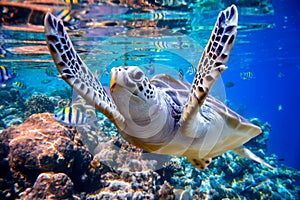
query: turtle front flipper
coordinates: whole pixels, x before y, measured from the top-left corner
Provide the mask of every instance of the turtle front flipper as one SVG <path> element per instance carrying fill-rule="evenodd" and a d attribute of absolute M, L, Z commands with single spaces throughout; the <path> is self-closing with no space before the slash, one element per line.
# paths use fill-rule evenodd
<path fill-rule="evenodd" d="M 181 119 L 182 131 L 188 135 L 193 129 L 194 125 L 193 122 L 197 123 L 197 120 L 194 120 L 199 110 L 208 95 L 209 92 L 217 79 L 226 68 L 225 64 L 226 64 L 232 47 L 236 37 L 238 17 L 238 12 L 236 6 L 232 5 L 225 10 L 219 13 L 218 17 L 213 30 L 209 41 L 207 45 L 202 54 L 195 77 L 192 84 L 190 93 L 184 108 L 183 113 Z"/>
<path fill-rule="evenodd" d="M 62 79 L 66 81 L 72 88 L 90 104 L 94 106 L 120 128 L 122 129 L 124 122 L 124 118 L 119 112 L 115 104 L 112 100 L 108 95 L 103 87 L 96 77 L 92 73 L 81 59 L 75 50 L 61 20 L 58 20 L 56 17 L 49 13 L 47 13 L 44 21 L 45 33 L 48 47 L 54 61 Z"/>

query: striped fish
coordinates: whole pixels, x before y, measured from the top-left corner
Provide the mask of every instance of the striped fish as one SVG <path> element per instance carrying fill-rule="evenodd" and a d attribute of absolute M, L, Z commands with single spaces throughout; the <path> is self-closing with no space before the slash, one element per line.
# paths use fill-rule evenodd
<path fill-rule="evenodd" d="M 54 112 L 54 119 L 64 125 L 69 126 L 82 126 L 87 125 L 90 121 L 89 117 L 86 114 L 75 108 L 69 106 L 60 109 Z"/>
<path fill-rule="evenodd" d="M 152 14 L 153 21 L 154 20 L 164 20 L 166 16 L 166 13 L 162 12 L 156 12 Z"/>
<path fill-rule="evenodd" d="M 26 89 L 27 87 L 25 83 L 20 81 L 17 81 L 12 84 L 13 86 L 14 87 L 20 89 Z"/>
<path fill-rule="evenodd" d="M 9 70 L 4 66 L 0 66 L 0 82 L 2 87 L 5 87 L 6 86 L 6 82 L 15 77 L 16 75 L 16 73 L 10 70 Z"/>
<path fill-rule="evenodd" d="M 184 73 L 182 69 L 179 69 L 178 74 L 179 81 L 180 80 L 184 80 Z"/>
<path fill-rule="evenodd" d="M 155 41 L 154 44 L 156 51 L 156 52 L 160 52 L 162 48 L 163 49 L 168 49 L 172 47 L 173 46 L 169 45 L 171 44 L 165 41 Z"/>
<path fill-rule="evenodd" d="M 76 24 L 76 20 L 72 15 L 71 10 L 67 9 L 62 9 L 64 10 L 59 10 L 54 12 L 54 14 L 57 18 L 61 19 L 64 23 L 64 26 L 65 24 L 67 30 L 74 30 L 78 28 Z"/>
<path fill-rule="evenodd" d="M 56 15 L 56 17 L 60 19 L 65 22 L 68 22 L 72 19 L 70 13 L 71 11 L 67 9 L 66 9 L 59 11 Z"/>
<path fill-rule="evenodd" d="M 254 79 L 254 76 L 252 72 L 250 71 L 246 71 L 248 72 L 242 72 L 240 73 L 240 77 L 244 80 L 249 80 Z"/>
<path fill-rule="evenodd" d="M 78 4 L 80 2 L 77 0 L 64 0 L 66 3 L 71 4 Z"/>
<path fill-rule="evenodd" d="M 168 7 L 172 7 L 170 8 L 174 7 L 172 8 L 180 7 L 182 8 L 188 5 L 186 1 L 184 0 L 155 0 L 155 3 L 161 5 L 159 6 Z"/>

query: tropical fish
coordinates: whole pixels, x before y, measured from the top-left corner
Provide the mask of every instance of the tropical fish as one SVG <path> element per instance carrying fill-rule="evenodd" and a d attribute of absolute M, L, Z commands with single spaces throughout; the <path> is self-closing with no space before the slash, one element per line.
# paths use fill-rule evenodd
<path fill-rule="evenodd" d="M 64 26 L 65 24 L 67 30 L 74 30 L 78 28 L 76 25 L 76 20 L 71 14 L 71 10 L 67 9 L 62 9 L 64 10 L 59 10 L 59 11 L 54 13 L 57 18 L 61 19 L 64 23 Z M 76 4 L 79 2 L 74 3 L 74 1 L 70 1 L 66 3 L 74 4 Z"/>
<path fill-rule="evenodd" d="M 71 11 L 67 9 L 63 9 L 65 10 L 60 10 L 56 15 L 56 17 L 64 21 L 69 21 L 71 18 L 70 13 Z"/>
<path fill-rule="evenodd" d="M 254 78 L 253 73 L 250 71 L 246 71 L 248 72 L 242 72 L 240 73 L 240 77 L 244 80 L 250 80 Z"/>
<path fill-rule="evenodd" d="M 282 72 L 279 72 L 278 75 L 279 78 L 282 78 L 286 75 Z"/>
<path fill-rule="evenodd" d="M 149 75 L 153 75 L 155 72 L 155 68 L 153 60 L 150 61 L 150 66 L 145 66 L 145 68 L 147 71 Z"/>
<path fill-rule="evenodd" d="M 161 20 L 165 19 L 166 15 L 166 13 L 162 12 L 155 12 L 155 14 L 154 12 L 152 16 L 153 20 Z"/>
<path fill-rule="evenodd" d="M 83 126 L 87 124 L 88 124 L 89 120 L 90 120 L 88 116 L 84 113 L 77 109 L 70 106 L 62 108 L 61 108 L 55 111 L 54 114 L 54 119 L 64 125 L 69 126 Z"/>
<path fill-rule="evenodd" d="M 179 79 L 182 80 L 184 79 L 184 73 L 182 69 L 179 69 L 178 76 Z"/>
<path fill-rule="evenodd" d="M 16 73 L 8 69 L 4 66 L 0 66 L 0 82 L 2 87 L 5 87 L 6 86 L 6 82 L 10 80 L 16 76 Z"/>
<path fill-rule="evenodd" d="M 186 1 L 182 0 L 173 0 L 175 1 L 171 0 L 157 0 L 153 2 L 156 2 L 154 3 L 161 6 L 170 7 L 180 7 L 182 8 L 187 5 Z"/>
<path fill-rule="evenodd" d="M 165 41 L 156 41 L 154 42 L 155 50 L 156 52 L 160 52 L 162 48 L 163 49 L 168 49 L 169 48 L 169 44 Z"/>
<path fill-rule="evenodd" d="M 252 188 L 253 187 L 257 186 L 259 184 L 257 183 L 253 180 L 249 180 L 251 181 L 244 182 L 243 186 L 243 190 L 241 191 L 245 191 Z"/>
<path fill-rule="evenodd" d="M 64 125 L 69 126 L 81 126 L 79 127 L 89 126 L 92 128 L 96 129 L 97 127 L 96 123 L 97 119 L 95 108 L 89 104 L 74 90 L 73 90 L 71 106 L 66 106 L 68 107 L 61 108 L 54 112 L 54 119 Z M 95 72 L 95 75 L 98 76 L 97 74 L 99 73 Z"/>
<path fill-rule="evenodd" d="M 13 86 L 13 87 L 21 89 L 26 89 L 26 84 L 20 81 L 17 81 L 12 84 Z"/>
<path fill-rule="evenodd" d="M 57 76 L 55 72 L 57 71 L 52 68 L 47 68 L 45 71 L 45 72 L 47 76 L 56 77 Z"/>
<path fill-rule="evenodd" d="M 13 72 L 16 76 L 17 72 L 17 69 L 19 68 L 15 67 L 13 67 L 11 68 L 12 74 Z"/>
<path fill-rule="evenodd" d="M 1 45 L 0 48 L 0 57 L 4 58 L 7 52 Z"/>
<path fill-rule="evenodd" d="M 74 108 L 88 116 L 90 119 L 96 119 L 96 111 L 94 107 L 88 103 L 73 89 L 71 105 L 73 109 Z M 97 73 L 99 72 L 95 72 L 96 76 L 98 76 Z M 92 121 L 94 120 L 90 120 Z"/>
<path fill-rule="evenodd" d="M 230 88 L 234 86 L 236 84 L 234 82 L 230 81 L 228 82 L 226 82 L 225 87 Z"/>
<path fill-rule="evenodd" d="M 80 2 L 77 0 L 65 0 L 63 1 L 69 4 L 78 4 Z"/>
<path fill-rule="evenodd" d="M 41 82 L 41 84 L 47 84 L 51 82 L 53 80 L 49 79 L 43 79 Z"/>
<path fill-rule="evenodd" d="M 195 66 L 194 68 L 195 64 L 191 65 L 190 65 L 186 73 L 186 74 L 190 75 L 194 75 L 196 73 L 196 69 Z"/>

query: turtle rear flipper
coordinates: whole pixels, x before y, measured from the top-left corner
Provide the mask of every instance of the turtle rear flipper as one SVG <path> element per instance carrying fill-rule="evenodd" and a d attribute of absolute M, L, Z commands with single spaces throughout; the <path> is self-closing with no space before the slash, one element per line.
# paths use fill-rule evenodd
<path fill-rule="evenodd" d="M 240 156 L 251 159 L 273 170 L 275 170 L 277 169 L 266 162 L 261 158 L 257 156 L 252 152 L 248 149 L 245 147 L 241 146 L 232 150 L 234 152 Z M 206 169 L 210 164 L 212 162 L 212 158 L 204 158 L 198 159 L 200 158 L 195 158 L 189 157 L 188 159 L 189 161 L 193 166 L 202 170 Z"/>
<path fill-rule="evenodd" d="M 198 113 L 200 107 L 201 107 L 213 85 L 222 72 L 226 69 L 225 65 L 227 61 L 236 36 L 237 29 L 238 15 L 237 7 L 233 5 L 225 10 L 219 13 L 219 15 L 209 41 L 207 45 L 202 54 L 195 77 L 192 84 L 189 96 L 186 102 L 181 119 L 181 123 L 183 131 L 187 135 L 192 132 L 194 126 L 195 127 L 197 126 L 192 123 L 199 123 L 195 118 Z"/>
<path fill-rule="evenodd" d="M 257 156 L 252 152 L 248 149 L 244 147 L 240 146 L 242 147 L 239 147 L 233 150 L 235 153 L 239 155 L 253 160 L 270 168 L 274 170 L 276 169 L 276 168 L 267 163 L 261 158 Z"/>
<path fill-rule="evenodd" d="M 206 169 L 212 161 L 212 158 L 204 158 L 200 159 L 196 158 L 188 158 L 189 162 L 195 167 L 202 170 Z"/>
<path fill-rule="evenodd" d="M 98 110 L 108 117 L 112 122 L 117 124 L 118 127 L 122 129 L 124 119 L 117 109 L 116 105 L 108 95 L 101 84 L 98 80 L 92 73 L 81 59 L 75 50 L 61 20 L 58 20 L 56 17 L 49 13 L 47 13 L 44 22 L 45 32 L 47 44 L 50 52 L 62 79 L 66 81 L 72 88 L 90 104 L 94 106 Z"/>

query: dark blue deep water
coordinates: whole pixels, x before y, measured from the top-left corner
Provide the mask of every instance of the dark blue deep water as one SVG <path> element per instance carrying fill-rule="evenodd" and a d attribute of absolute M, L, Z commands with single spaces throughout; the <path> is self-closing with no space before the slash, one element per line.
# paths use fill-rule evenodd
<path fill-rule="evenodd" d="M 300 110 L 297 105 L 300 100 L 300 82 L 298 81 L 300 73 L 300 57 L 298 51 L 300 44 L 300 30 L 298 26 L 300 19 L 299 3 L 295 1 L 273 1 L 274 11 L 274 15 L 268 16 L 266 20 L 271 24 L 275 24 L 273 28 L 243 32 L 248 43 L 238 46 L 233 49 L 234 54 L 231 58 L 228 65 L 232 64 L 232 73 L 230 68 L 223 76 L 223 79 L 229 80 L 234 79 L 237 86 L 226 90 L 227 97 L 231 97 L 232 101 L 246 105 L 246 116 L 257 116 L 264 121 L 268 121 L 272 125 L 272 130 L 268 144 L 269 153 L 275 153 L 283 160 L 282 162 L 290 166 L 300 169 L 300 142 L 298 125 L 300 121 L 298 114 Z M 237 78 L 238 74 L 238 66 L 245 65 L 250 68 L 255 78 L 249 81 L 244 81 Z M 246 21 L 246 19 L 241 17 L 240 22 Z M 260 18 L 259 16 L 256 21 L 259 22 Z"/>

